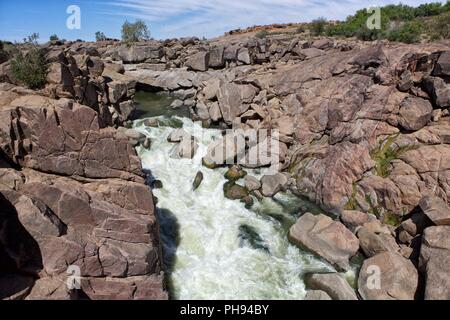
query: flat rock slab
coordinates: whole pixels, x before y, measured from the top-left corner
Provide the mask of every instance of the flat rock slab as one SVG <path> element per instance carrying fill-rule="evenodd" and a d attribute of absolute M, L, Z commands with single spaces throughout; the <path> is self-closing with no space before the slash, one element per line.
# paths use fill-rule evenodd
<path fill-rule="evenodd" d="M 350 270 L 349 259 L 356 254 L 359 248 L 359 241 L 354 234 L 341 223 L 333 220 L 329 217 L 323 214 L 315 215 L 307 213 L 300 217 L 297 221 L 291 228 L 289 235 L 291 241 L 303 248 L 308 250 L 323 258 L 340 270 Z"/>

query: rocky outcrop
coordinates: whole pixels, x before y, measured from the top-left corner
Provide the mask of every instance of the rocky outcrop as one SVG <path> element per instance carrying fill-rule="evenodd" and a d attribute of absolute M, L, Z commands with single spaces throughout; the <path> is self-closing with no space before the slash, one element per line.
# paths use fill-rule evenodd
<path fill-rule="evenodd" d="M 98 109 L 78 103 L 70 99 L 55 100 L 51 98 L 33 94 L 17 87 L 2 88 L 1 94 L 4 98 L 0 106 L 0 155 L 2 159 L 0 173 L 0 242 L 2 298 L 17 299 L 75 299 L 80 298 L 101 299 L 167 299 L 167 294 L 163 282 L 158 222 L 156 221 L 152 191 L 144 184 L 144 173 L 133 146 L 136 142 L 131 135 L 108 126 L 108 122 Z M 75 271 L 77 287 L 67 287 L 67 279 Z"/>

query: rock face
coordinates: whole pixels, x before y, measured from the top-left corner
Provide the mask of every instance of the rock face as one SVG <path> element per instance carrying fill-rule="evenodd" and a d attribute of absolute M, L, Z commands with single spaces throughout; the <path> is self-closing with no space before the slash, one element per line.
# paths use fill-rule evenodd
<path fill-rule="evenodd" d="M 368 300 L 413 300 L 415 296 L 418 285 L 418 272 L 412 263 L 398 254 L 386 251 L 364 261 L 363 265 L 360 271 L 358 282 L 359 292 L 363 299 Z"/>
<path fill-rule="evenodd" d="M 85 296 L 94 299 L 167 299 L 161 267 L 161 253 L 158 224 L 156 220 L 152 192 L 144 183 L 144 175 L 133 145 L 142 140 L 141 133 L 108 127 L 104 115 L 94 108 L 77 103 L 72 100 L 56 100 L 28 92 L 24 94 L 21 88 L 15 87 L 1 93 L 15 98 L 2 101 L 0 108 L 0 155 L 1 159 L 0 180 L 0 256 L 3 263 L 0 267 L 2 287 L 1 298 L 18 299 L 75 299 Z M 66 286 L 68 268 L 79 270 L 78 291 Z M 33 277 L 22 277 L 24 273 Z"/>
<path fill-rule="evenodd" d="M 323 258 L 341 270 L 350 270 L 349 259 L 358 252 L 359 244 L 358 239 L 347 229 L 340 222 L 334 221 L 330 218 L 322 214 L 316 216 L 310 213 L 307 213 L 300 217 L 297 221 L 291 228 L 289 234 L 291 241 L 303 248 L 308 250 Z"/>

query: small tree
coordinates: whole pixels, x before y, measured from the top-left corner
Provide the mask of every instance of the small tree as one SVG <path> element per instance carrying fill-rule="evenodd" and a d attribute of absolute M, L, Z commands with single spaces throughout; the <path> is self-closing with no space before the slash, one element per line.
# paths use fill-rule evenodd
<path fill-rule="evenodd" d="M 316 19 L 315 19 L 311 22 L 310 29 L 313 35 L 317 35 L 315 36 L 321 35 L 325 32 L 327 24 L 327 22 L 326 18 L 321 17 Z"/>
<path fill-rule="evenodd" d="M 59 37 L 55 34 L 54 34 L 50 36 L 50 41 L 58 41 L 59 39 Z"/>
<path fill-rule="evenodd" d="M 95 37 L 97 42 L 106 41 L 107 39 L 106 35 L 102 32 L 98 31 L 95 33 Z"/>
<path fill-rule="evenodd" d="M 38 33 L 34 33 L 32 34 L 26 38 L 22 39 L 24 40 L 24 43 L 31 44 L 32 44 L 36 45 L 38 40 L 40 37 Z"/>
<path fill-rule="evenodd" d="M 138 20 L 133 23 L 131 23 L 127 21 L 123 24 L 122 29 L 122 38 L 123 42 L 128 43 L 137 42 L 143 40 L 148 40 L 150 37 L 150 32 L 147 26 L 143 20 Z"/>
<path fill-rule="evenodd" d="M 40 88 L 44 86 L 46 82 L 47 69 L 47 65 L 44 51 L 38 47 L 34 47 L 25 54 L 19 52 L 15 58 L 11 62 L 11 69 L 13 77 L 20 82 L 32 89 L 36 89 Z"/>

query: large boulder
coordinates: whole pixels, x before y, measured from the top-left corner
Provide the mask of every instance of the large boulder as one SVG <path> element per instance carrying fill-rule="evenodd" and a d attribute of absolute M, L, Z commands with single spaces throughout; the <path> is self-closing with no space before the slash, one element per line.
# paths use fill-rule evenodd
<path fill-rule="evenodd" d="M 358 300 L 355 291 L 343 277 L 337 273 L 325 273 L 321 274 L 310 274 L 306 275 L 305 280 L 306 285 L 310 288 L 316 290 L 320 290 L 325 292 L 334 300 Z"/>
<path fill-rule="evenodd" d="M 250 84 L 239 85 L 234 83 L 227 83 L 220 86 L 218 93 L 218 100 L 221 112 L 224 120 L 227 124 L 231 124 L 235 118 L 247 111 L 251 102 L 258 92 L 257 88 Z"/>
<path fill-rule="evenodd" d="M 394 237 L 388 232 L 381 230 L 372 230 L 364 226 L 358 229 L 357 234 L 360 244 L 361 249 L 367 257 L 371 257 L 376 255 L 385 251 L 398 252 L 400 249 L 396 242 Z"/>
<path fill-rule="evenodd" d="M 289 235 L 290 240 L 301 247 L 306 249 L 321 257 L 341 270 L 350 270 L 350 266 L 349 259 L 356 254 L 359 248 L 359 242 L 355 235 L 342 224 L 338 221 L 334 221 L 329 217 L 322 214 L 314 215 L 310 213 L 306 213 L 300 217 L 290 230 Z"/>
<path fill-rule="evenodd" d="M 288 182 L 288 179 L 286 175 L 282 173 L 275 173 L 277 174 L 268 175 L 264 175 L 261 179 L 261 193 L 266 197 L 271 197 L 275 195 L 277 193 L 285 188 Z"/>
<path fill-rule="evenodd" d="M 433 75 L 444 77 L 450 77 L 450 51 L 444 51 L 446 52 L 442 52 L 437 61 L 435 67 L 433 71 Z"/>
<path fill-rule="evenodd" d="M 425 275 L 425 294 L 424 298 L 427 300 L 450 300 L 450 279 L 449 275 L 450 255 L 450 226 L 436 226 L 432 227 L 426 228 L 422 239 L 422 244 L 420 252 L 419 266 Z"/>
<path fill-rule="evenodd" d="M 224 47 L 222 46 L 216 46 L 212 48 L 211 48 L 209 52 L 209 67 L 216 68 L 220 68 L 224 66 Z"/>
<path fill-rule="evenodd" d="M 209 62 L 209 52 L 199 52 L 191 56 L 186 60 L 185 65 L 189 68 L 194 71 L 199 71 L 203 72 L 207 70 L 208 70 Z"/>
<path fill-rule="evenodd" d="M 358 286 L 358 290 L 362 298 L 366 300 L 414 300 L 418 286 L 418 273 L 411 261 L 396 253 L 386 251 L 365 260 L 359 273 Z"/>
<path fill-rule="evenodd" d="M 419 204 L 421 209 L 430 220 L 436 225 L 450 225 L 450 208 L 441 198 L 429 196 L 425 196 L 427 197 L 422 198 Z"/>
<path fill-rule="evenodd" d="M 399 124 L 406 130 L 415 131 L 420 129 L 424 127 L 430 120 L 432 115 L 433 107 L 428 101 L 421 98 L 413 97 L 408 97 L 401 103 L 399 113 Z"/>
<path fill-rule="evenodd" d="M 422 81 L 423 86 L 426 91 L 430 96 L 433 102 L 437 107 L 441 108 L 445 108 L 450 106 L 450 88 L 449 84 L 444 81 L 442 78 L 428 76 L 423 78 L 423 83 Z"/>

